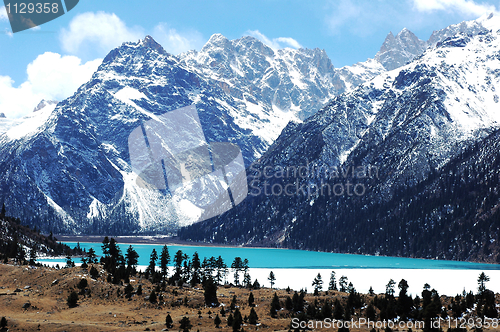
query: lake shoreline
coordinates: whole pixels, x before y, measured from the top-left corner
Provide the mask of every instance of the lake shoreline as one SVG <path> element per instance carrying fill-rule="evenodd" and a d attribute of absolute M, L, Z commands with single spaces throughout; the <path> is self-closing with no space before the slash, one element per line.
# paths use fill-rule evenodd
<path fill-rule="evenodd" d="M 140 244 L 163 245 L 189 246 L 208 247 L 217 247 L 240 248 L 248 247 L 249 248 L 255 248 L 248 246 L 241 246 L 222 244 L 195 242 L 181 240 L 177 237 L 167 236 L 162 235 L 148 236 L 141 235 L 135 236 L 107 236 L 110 238 L 114 238 L 118 243 L 125 244 Z M 60 242 L 79 242 L 102 243 L 105 236 L 103 235 L 64 235 L 58 234 L 53 236 Z M 266 248 L 264 247 L 254 247 L 257 248 Z"/>
<path fill-rule="evenodd" d="M 108 235 L 109 238 L 114 238 L 118 243 L 134 245 L 134 244 L 155 245 L 202 247 L 242 248 L 291 250 L 296 250 L 312 252 L 332 253 L 357 256 L 386 257 L 405 258 L 426 260 L 439 261 L 451 261 L 440 259 L 432 258 L 412 257 L 396 256 L 374 255 L 354 253 L 331 252 L 299 249 L 260 246 L 254 245 L 233 245 L 217 243 L 197 242 L 182 240 L 175 236 L 159 235 L 153 235 L 149 236 L 143 235 L 117 236 Z M 105 235 L 71 235 L 57 234 L 53 236 L 60 242 L 78 242 L 101 243 Z M 478 260 L 450 260 L 452 261 L 459 262 L 485 264 L 496 266 L 500 266 L 499 263 L 486 262 Z"/>

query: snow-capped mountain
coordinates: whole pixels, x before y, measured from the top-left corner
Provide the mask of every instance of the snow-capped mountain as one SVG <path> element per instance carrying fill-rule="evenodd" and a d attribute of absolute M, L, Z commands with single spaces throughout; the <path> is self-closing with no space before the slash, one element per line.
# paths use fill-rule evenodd
<path fill-rule="evenodd" d="M 409 30 L 405 28 L 395 36 L 390 32 L 374 58 L 354 65 L 341 67 L 336 70 L 346 87 L 346 91 L 350 91 L 360 84 L 369 81 L 383 72 L 392 70 L 403 66 L 422 54 L 429 47 L 436 47 L 437 44 L 445 39 L 461 33 L 473 36 L 491 30 L 494 26 L 493 14 L 485 15 L 476 20 L 466 21 L 446 27 L 442 29 L 434 31 L 427 41 L 421 40 Z"/>
<path fill-rule="evenodd" d="M 298 121 L 313 113 L 343 88 L 342 82 L 337 82 L 333 66 L 323 50 L 273 50 L 251 37 L 230 41 L 221 35 L 214 35 L 200 52 L 190 52 L 177 57 L 169 54 L 149 36 L 137 43 L 126 43 L 110 52 L 90 81 L 80 87 L 73 96 L 59 103 L 42 101 L 29 116 L 21 119 L 0 119 L 0 138 L 1 200 L 8 206 L 10 213 L 45 230 L 96 233 L 112 231 L 121 233 L 174 230 L 180 225 L 192 222 L 201 211 L 191 208 L 186 215 L 175 213 L 175 207 L 184 202 L 167 192 L 153 191 L 141 187 L 132 168 L 127 141 L 132 131 L 150 120 L 157 120 L 161 114 L 189 105 L 196 107 L 207 143 L 220 142 L 234 143 L 241 149 L 244 162 L 248 165 L 264 152 L 290 120 Z M 168 128 L 173 132 L 177 131 L 174 125 Z M 216 184 L 204 183 L 208 187 Z"/>
<path fill-rule="evenodd" d="M 375 60 L 382 64 L 386 70 L 390 70 L 398 68 L 413 60 L 416 56 L 422 54 L 427 47 L 427 43 L 421 40 L 408 29 L 405 28 L 395 36 L 390 31 L 379 51 L 375 56 Z"/>
<path fill-rule="evenodd" d="M 189 221 L 189 216 L 174 215 L 172 205 L 178 203 L 172 200 L 169 193 L 141 188 L 131 167 L 128 144 L 128 138 L 132 131 L 143 123 L 169 111 L 185 106 L 195 105 L 205 130 L 204 135 L 207 142 L 231 142 L 241 147 L 244 160 L 248 163 L 260 155 L 268 146 L 267 142 L 247 129 L 239 127 L 234 121 L 241 105 L 225 92 L 216 82 L 186 69 L 177 58 L 169 54 L 149 36 L 137 43 L 126 43 L 110 53 L 89 82 L 85 84 L 71 97 L 58 104 L 45 103 L 29 116 L 5 127 L 5 131 L 1 137 L 1 150 L 0 157 L 2 198 L 11 213 L 30 223 L 48 222 L 38 226 L 45 230 L 98 232 L 108 230 L 120 232 L 173 229 L 180 223 Z M 175 132 L 175 126 L 169 129 Z"/>
<path fill-rule="evenodd" d="M 195 104 L 207 143 L 230 142 L 239 146 L 246 166 L 257 160 L 275 165 L 313 160 L 330 165 L 343 165 L 362 151 L 367 162 L 376 163 L 378 156 L 401 159 L 401 169 L 393 170 L 387 184 L 379 188 L 388 199 L 394 193 L 392 183 L 401 184 L 409 177 L 419 182 L 431 170 L 444 164 L 463 143 L 485 135 L 498 121 L 498 116 L 484 105 L 497 102 L 495 66 L 496 35 L 481 32 L 478 36 L 449 37 L 402 69 L 387 72 L 380 62 L 373 60 L 336 70 L 324 52 L 318 49 L 273 50 L 254 38 L 246 37 L 231 41 L 221 35 L 214 35 L 200 52 L 188 52 L 177 57 L 169 54 L 149 36 L 136 43 L 126 43 L 110 52 L 90 81 L 80 87 L 73 96 L 57 104 L 44 102 L 30 115 L 20 120 L 0 118 L 0 201 L 5 202 L 10 213 L 47 231 L 96 233 L 169 232 L 192 222 L 201 211 L 190 207 L 186 214 L 176 212 L 183 201 L 168 191 L 152 191 L 141 186 L 131 164 L 127 141 L 132 131 L 170 111 Z M 395 134 L 415 131 L 417 146 L 411 154 L 408 147 L 413 141 Z M 398 141 L 385 150 L 374 151 L 390 139 Z M 485 75 L 490 81 L 471 80 L 470 73 Z M 331 97 L 335 97 L 321 113 L 314 113 Z M 400 34 L 400 41 L 411 40 L 409 32 Z M 204 189 L 222 184 L 203 182 Z M 439 150 L 440 143 L 456 142 Z M 401 156 L 395 147 L 400 145 L 405 154 Z M 429 142 L 420 144 L 424 132 Z M 176 126 L 170 125 L 169 131 L 176 132 Z M 281 132 L 281 139 L 271 145 Z M 350 93 L 335 96 L 352 89 Z"/>
<path fill-rule="evenodd" d="M 427 242 L 416 243 L 422 236 L 421 229 L 431 229 L 449 209 L 442 205 L 420 221 L 411 224 L 411 215 L 398 215 L 398 211 L 392 211 L 388 202 L 397 201 L 403 191 L 414 191 L 414 195 L 419 195 L 418 186 L 445 169 L 470 147 L 500 128 L 499 96 L 500 82 L 500 20 L 496 17 L 487 18 L 488 29 L 475 35 L 461 33 L 443 40 L 407 65 L 380 75 L 350 92 L 336 97 L 323 109 L 302 123 L 289 125 L 265 154 L 249 168 L 249 185 L 256 195 L 250 195 L 244 203 L 220 217 L 191 226 L 180 232 L 183 239 L 236 243 L 249 243 L 319 250 L 349 251 L 357 253 L 415 255 L 415 247 L 428 246 Z M 408 219 L 410 224 L 381 224 L 382 215 Z M 457 258 L 449 247 L 444 247 L 446 258 Z M 301 168 L 306 170 L 304 174 L 294 172 Z M 360 176 L 356 171 L 359 166 L 363 171 Z M 347 193 L 351 182 L 351 194 Z M 396 235 L 396 241 L 388 242 Z"/>
<path fill-rule="evenodd" d="M 181 62 L 201 75 L 215 79 L 226 92 L 241 103 L 247 106 L 249 112 L 242 118 L 241 125 L 245 127 L 248 123 L 248 116 L 258 118 L 267 118 L 271 123 L 280 122 L 281 126 L 274 128 L 266 126 L 265 131 L 272 130 L 273 134 L 272 141 L 276 138 L 289 120 L 303 120 L 324 106 L 332 97 L 345 91 L 345 86 L 337 74 L 330 60 L 323 49 L 301 49 L 295 50 L 290 48 L 274 50 L 257 39 L 247 36 L 231 41 L 219 34 L 215 34 L 199 52 L 191 51 L 180 55 Z"/>

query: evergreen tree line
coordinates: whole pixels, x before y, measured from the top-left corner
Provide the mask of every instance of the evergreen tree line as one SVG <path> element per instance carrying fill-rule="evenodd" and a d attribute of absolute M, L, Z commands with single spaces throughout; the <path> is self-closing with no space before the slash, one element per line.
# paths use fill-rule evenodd
<path fill-rule="evenodd" d="M 229 282 L 227 281 L 231 271 L 235 286 L 240 286 L 251 288 L 256 282 L 252 283 L 249 271 L 249 263 L 247 258 L 236 257 L 229 267 L 221 256 L 200 259 L 199 255 L 196 251 L 191 258 L 186 254 L 179 250 L 171 257 L 168 246 L 164 245 L 160 253 L 153 248 L 149 259 L 149 263 L 143 274 L 154 283 L 158 283 L 165 282 L 172 285 L 182 285 L 187 283 L 193 285 L 201 283 L 204 279 L 212 278 L 216 284 L 220 285 Z M 116 282 L 123 280 L 127 281 L 130 276 L 136 274 L 139 256 L 131 244 L 123 256 L 116 240 L 106 236 L 102 243 L 102 250 L 103 254 L 99 261 L 107 272 L 112 275 Z M 97 263 L 97 257 L 94 250 L 90 249 L 87 256 L 82 259 L 82 264 Z M 173 266 L 173 270 L 171 274 L 169 266 Z"/>
<path fill-rule="evenodd" d="M 427 331 L 432 331 L 430 322 L 438 318 L 447 319 L 450 313 L 451 318 L 461 318 L 466 313 L 475 310 L 477 318 L 498 318 L 499 314 L 495 304 L 495 296 L 494 292 L 486 288 L 486 284 L 490 279 L 483 271 L 478 278 L 478 290 L 476 294 L 464 292 L 460 295 L 456 295 L 448 306 L 444 306 L 439 293 L 428 284 L 425 284 L 420 296 L 413 297 L 408 294 L 409 283 L 403 278 L 397 285 L 399 292 L 396 298 L 396 282 L 391 278 L 387 284 L 385 294 L 381 295 L 375 295 L 371 286 L 369 293 L 371 300 L 366 296 L 357 293 L 352 283 L 347 284 L 347 277 L 343 276 L 340 278 L 337 286 L 336 274 L 332 270 L 326 294 L 330 291 L 348 292 L 348 295 L 344 302 L 337 297 L 332 303 L 327 299 L 315 298 L 314 302 L 308 303 L 304 301 L 305 291 L 295 292 L 292 297 L 287 296 L 283 303 L 275 293 L 270 308 L 271 317 L 277 318 L 277 312 L 282 308 L 288 310 L 281 317 L 297 317 L 302 321 L 332 319 L 349 321 L 355 314 L 359 317 L 364 317 L 372 321 L 394 320 L 405 321 L 424 321 Z M 323 282 L 320 273 L 312 281 L 315 296 L 321 296 Z"/>
<path fill-rule="evenodd" d="M 6 216 L 6 208 L 4 203 L 0 210 L 0 260 L 6 263 L 12 258 L 18 264 L 24 265 L 28 264 L 33 266 L 37 265 L 37 255 L 43 253 L 55 256 L 60 255 L 78 255 L 83 253 L 83 250 L 72 249 L 68 246 L 59 242 L 51 233 L 47 236 L 40 233 L 40 229 L 36 227 L 32 229 L 22 224 L 21 220 L 18 218 Z"/>
<path fill-rule="evenodd" d="M 249 197 L 235 208 L 220 216 L 181 229 L 178 233 L 181 239 L 232 244 L 263 241 L 280 229 L 289 229 L 283 241 L 275 245 L 280 247 L 345 253 L 376 254 L 395 256 L 467 260 L 486 259 L 490 262 L 500 262 L 498 246 L 500 239 L 500 210 L 496 208 L 500 202 L 500 189 L 498 183 L 500 176 L 500 129 L 486 138 L 471 146 L 459 150 L 447 164 L 438 170 L 432 165 L 422 165 L 430 168 L 424 179 L 418 181 L 412 177 L 397 179 L 387 194 L 380 190 L 381 184 L 393 183 L 396 163 L 391 160 L 380 161 L 378 178 L 358 180 L 367 190 L 364 196 L 338 196 L 319 195 L 312 204 L 301 195 L 288 196 L 284 195 L 265 197 L 265 205 L 260 197 Z M 281 179 L 271 178 L 283 188 L 289 184 L 294 186 L 299 179 L 291 177 Z M 348 161 L 345 167 L 366 165 L 361 154 Z M 334 186 L 335 181 L 327 183 Z"/>
<path fill-rule="evenodd" d="M 158 286 L 159 290 L 164 289 L 166 285 L 187 286 L 202 285 L 205 290 L 205 302 L 209 305 L 214 306 L 218 305 L 216 293 L 217 286 L 228 282 L 231 272 L 235 287 L 260 288 L 260 283 L 256 280 L 252 283 L 249 271 L 249 261 L 236 256 L 229 267 L 221 256 L 201 259 L 196 251 L 191 258 L 180 249 L 171 257 L 168 246 L 164 244 L 159 255 L 154 247 L 149 258 L 149 264 L 143 273 L 137 271 L 139 256 L 131 244 L 127 249 L 124 256 L 116 240 L 106 236 L 102 242 L 102 257 L 98 260 L 95 251 L 91 248 L 82 259 L 82 267 L 87 268 L 92 264 L 100 263 L 107 273 L 107 281 L 117 284 L 129 284 L 130 277 L 139 273 Z M 158 291 L 150 295 L 150 301 L 156 303 Z M 74 266 L 71 257 L 67 257 L 66 267 Z M 90 273 L 94 275 L 97 271 L 92 265 Z M 133 287 L 128 291 L 133 292 Z"/>

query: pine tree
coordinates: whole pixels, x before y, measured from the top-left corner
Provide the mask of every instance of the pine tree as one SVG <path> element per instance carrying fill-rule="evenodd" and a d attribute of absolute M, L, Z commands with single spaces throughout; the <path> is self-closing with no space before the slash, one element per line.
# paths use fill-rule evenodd
<path fill-rule="evenodd" d="M 277 311 L 281 309 L 281 305 L 278 297 L 276 292 L 275 292 L 271 303 L 270 312 L 272 318 L 276 318 L 277 316 Z"/>
<path fill-rule="evenodd" d="M 172 328 L 173 326 L 173 321 L 169 313 L 166 317 L 166 319 L 165 324 L 167 328 Z"/>
<path fill-rule="evenodd" d="M 408 282 L 404 279 L 403 279 L 399 282 L 398 287 L 400 290 L 399 295 L 397 301 L 397 308 L 396 310 L 398 315 L 405 321 L 408 317 L 409 319 L 410 312 L 413 306 L 413 302 L 412 298 L 407 295 L 407 291 L 409 287 Z"/>
<path fill-rule="evenodd" d="M 249 288 L 252 286 L 251 279 L 251 277 L 249 273 L 247 272 L 245 272 L 244 275 L 243 283 L 244 287 Z"/>
<path fill-rule="evenodd" d="M 150 295 L 149 298 L 149 302 L 151 303 L 155 303 L 157 302 L 157 298 L 155 290 L 152 290 Z"/>
<path fill-rule="evenodd" d="M 192 326 L 188 317 L 184 316 L 179 323 L 180 323 L 180 327 L 178 328 L 184 332 L 189 332 L 192 327 Z"/>
<path fill-rule="evenodd" d="M 276 278 L 272 270 L 269 275 L 268 279 L 270 282 L 271 288 L 272 290 L 275 283 L 276 279 Z"/>
<path fill-rule="evenodd" d="M 339 300 L 337 299 L 336 298 L 334 305 L 334 315 L 333 313 L 334 319 L 339 320 L 343 319 L 344 315 L 344 309 Z"/>
<path fill-rule="evenodd" d="M 164 245 L 161 252 L 160 257 L 160 267 L 162 279 L 165 280 L 168 276 L 168 265 L 170 262 L 170 256 L 167 245 Z"/>
<path fill-rule="evenodd" d="M 97 269 L 93 266 L 92 266 L 89 272 L 90 275 L 92 279 L 97 279 L 99 277 L 99 273 Z"/>
<path fill-rule="evenodd" d="M 218 314 L 217 314 L 214 320 L 215 327 L 218 328 L 220 327 L 221 321 L 221 320 Z"/>
<path fill-rule="evenodd" d="M 138 263 L 139 254 L 138 256 L 138 254 L 131 245 L 127 248 L 127 250 L 125 256 L 125 257 L 127 268 L 127 269 L 131 275 L 136 273 L 136 267 Z"/>
<path fill-rule="evenodd" d="M 0 321 L 0 329 L 2 329 L 6 328 L 7 324 L 8 324 L 6 318 L 4 317 L 2 317 Z"/>
<path fill-rule="evenodd" d="M 230 307 L 231 311 L 235 310 L 236 306 L 237 299 L 236 295 L 234 295 L 230 304 Z"/>
<path fill-rule="evenodd" d="M 199 256 L 197 252 L 194 252 L 193 256 L 192 261 L 191 267 L 193 271 L 191 279 L 191 285 L 193 286 L 201 282 L 200 273 L 201 275 L 201 265 Z"/>
<path fill-rule="evenodd" d="M 224 262 L 221 256 L 219 255 L 217 259 L 215 261 L 216 274 L 215 281 L 218 283 L 216 284 L 221 284 L 223 279 L 224 279 L 227 274 L 228 270 L 227 271 L 227 266 Z"/>
<path fill-rule="evenodd" d="M 81 257 L 81 267 L 82 269 L 86 269 L 88 268 L 87 259 L 85 257 Z"/>
<path fill-rule="evenodd" d="M 232 264 L 231 265 L 231 269 L 233 270 L 234 274 L 234 281 L 236 286 L 239 286 L 239 274 L 243 268 L 243 262 L 241 258 L 242 257 L 235 257 L 235 258 Z"/>
<path fill-rule="evenodd" d="M 322 289 L 323 285 L 322 287 L 323 283 L 322 278 L 320 273 L 318 273 L 316 277 L 314 279 L 312 283 L 312 285 L 314 288 L 314 295 L 316 295 L 317 296 Z"/>
<path fill-rule="evenodd" d="M 490 279 L 483 271 L 479 276 L 478 279 L 478 291 L 481 296 L 486 290 L 486 288 L 485 283 L 491 280 Z"/>
<path fill-rule="evenodd" d="M 69 256 L 66 256 L 66 268 L 71 268 L 75 266 L 75 264 L 72 260 L 71 256 L 67 255 Z"/>
<path fill-rule="evenodd" d="M 88 252 L 87 253 L 87 263 L 90 264 L 96 264 L 97 262 L 97 257 L 95 252 L 93 248 L 89 248 Z"/>
<path fill-rule="evenodd" d="M 339 280 L 340 293 L 341 292 L 347 292 L 347 286 L 348 278 L 346 276 L 342 276 Z"/>
<path fill-rule="evenodd" d="M 109 255 L 109 240 L 108 236 L 105 236 L 102 242 L 102 246 L 101 246 L 104 258 L 105 257 Z"/>
<path fill-rule="evenodd" d="M 233 325 L 234 317 L 233 319 L 233 315 L 234 314 L 230 313 L 227 320 L 227 324 L 228 326 L 232 326 Z"/>
<path fill-rule="evenodd" d="M 156 262 L 158 258 L 158 257 L 157 253 L 155 249 L 153 249 L 151 254 L 150 257 L 150 261 L 147 269 L 150 274 L 152 274 L 155 272 Z"/>
<path fill-rule="evenodd" d="M 237 307 L 234 313 L 233 318 L 232 328 L 233 332 L 239 331 L 240 328 L 243 322 L 243 319 L 241 314 L 238 308 Z"/>
<path fill-rule="evenodd" d="M 76 307 L 79 299 L 78 296 L 78 294 L 74 291 L 72 292 L 71 292 L 67 299 L 67 303 L 70 308 Z"/>
<path fill-rule="evenodd" d="M 82 278 L 77 285 L 77 288 L 83 291 L 88 285 L 88 283 L 87 279 L 83 278 Z"/>
<path fill-rule="evenodd" d="M 124 290 L 125 296 L 126 298 L 130 298 L 132 297 L 132 293 L 134 289 L 132 285 L 129 283 L 128 283 Z"/>
<path fill-rule="evenodd" d="M 371 303 L 367 306 L 366 311 L 366 318 L 372 321 L 375 321 L 376 317 L 376 313 L 375 309 Z"/>
<path fill-rule="evenodd" d="M 252 286 L 252 288 L 256 290 L 259 289 L 260 289 L 260 284 L 256 278 Z"/>
<path fill-rule="evenodd" d="M 287 296 L 285 302 L 285 308 L 290 311 L 293 309 L 293 302 L 291 298 L 289 297 L 291 296 Z"/>
<path fill-rule="evenodd" d="M 213 278 L 209 276 L 205 281 L 203 285 L 204 289 L 204 295 L 205 303 L 207 306 L 211 306 L 213 307 L 218 306 L 217 291 L 217 285 L 213 279 Z"/>
<path fill-rule="evenodd" d="M 270 315 L 272 318 L 276 318 L 277 316 L 277 310 L 278 310 L 275 306 L 274 302 L 272 302 L 270 308 Z"/>
<path fill-rule="evenodd" d="M 392 297 L 394 296 L 395 290 L 394 290 L 396 283 L 393 279 L 390 279 L 390 280 L 386 286 L 386 295 Z"/>
<path fill-rule="evenodd" d="M 182 251 L 180 250 L 178 250 L 175 255 L 174 258 L 174 265 L 175 269 L 174 280 L 180 280 L 182 277 L 182 267 L 184 259 L 184 255 Z"/>
<path fill-rule="evenodd" d="M 29 265 L 33 266 L 37 264 L 36 263 L 37 255 L 36 250 L 34 246 L 32 249 L 31 247 L 29 258 Z"/>
<path fill-rule="evenodd" d="M 4 204 L 3 202 L 0 214 L 0 218 L 3 219 L 5 218 L 6 214 L 5 202 Z"/>
<path fill-rule="evenodd" d="M 336 274 L 334 271 L 332 271 L 330 277 L 329 285 L 328 290 L 335 291 L 337 291 Z"/>
<path fill-rule="evenodd" d="M 252 292 L 250 292 L 248 300 L 248 304 L 251 308 L 252 307 L 255 305 L 254 302 L 254 296 Z"/>

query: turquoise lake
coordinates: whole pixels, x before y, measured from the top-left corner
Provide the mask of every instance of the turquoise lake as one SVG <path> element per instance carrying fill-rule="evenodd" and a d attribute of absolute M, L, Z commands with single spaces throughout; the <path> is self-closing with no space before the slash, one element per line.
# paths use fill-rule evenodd
<path fill-rule="evenodd" d="M 191 258 L 194 252 L 198 252 L 200 259 L 221 256 L 229 267 L 235 257 L 248 258 L 250 268 L 274 268 L 317 269 L 443 269 L 472 270 L 500 270 L 500 265 L 451 261 L 392 257 L 342 254 L 297 250 L 258 248 L 221 247 L 183 246 L 170 245 L 168 250 L 172 258 L 179 249 Z M 159 255 L 163 245 L 133 244 L 133 248 L 139 253 L 139 265 L 148 265 L 151 252 L 154 247 Z M 87 250 L 93 247 L 98 255 L 102 255 L 101 243 L 80 242 L 80 246 Z M 65 259 L 40 259 L 39 262 L 60 262 L 65 263 Z M 124 255 L 130 244 L 118 244 Z M 76 247 L 77 242 L 63 242 L 71 247 Z M 74 261 L 79 263 L 79 258 Z"/>

